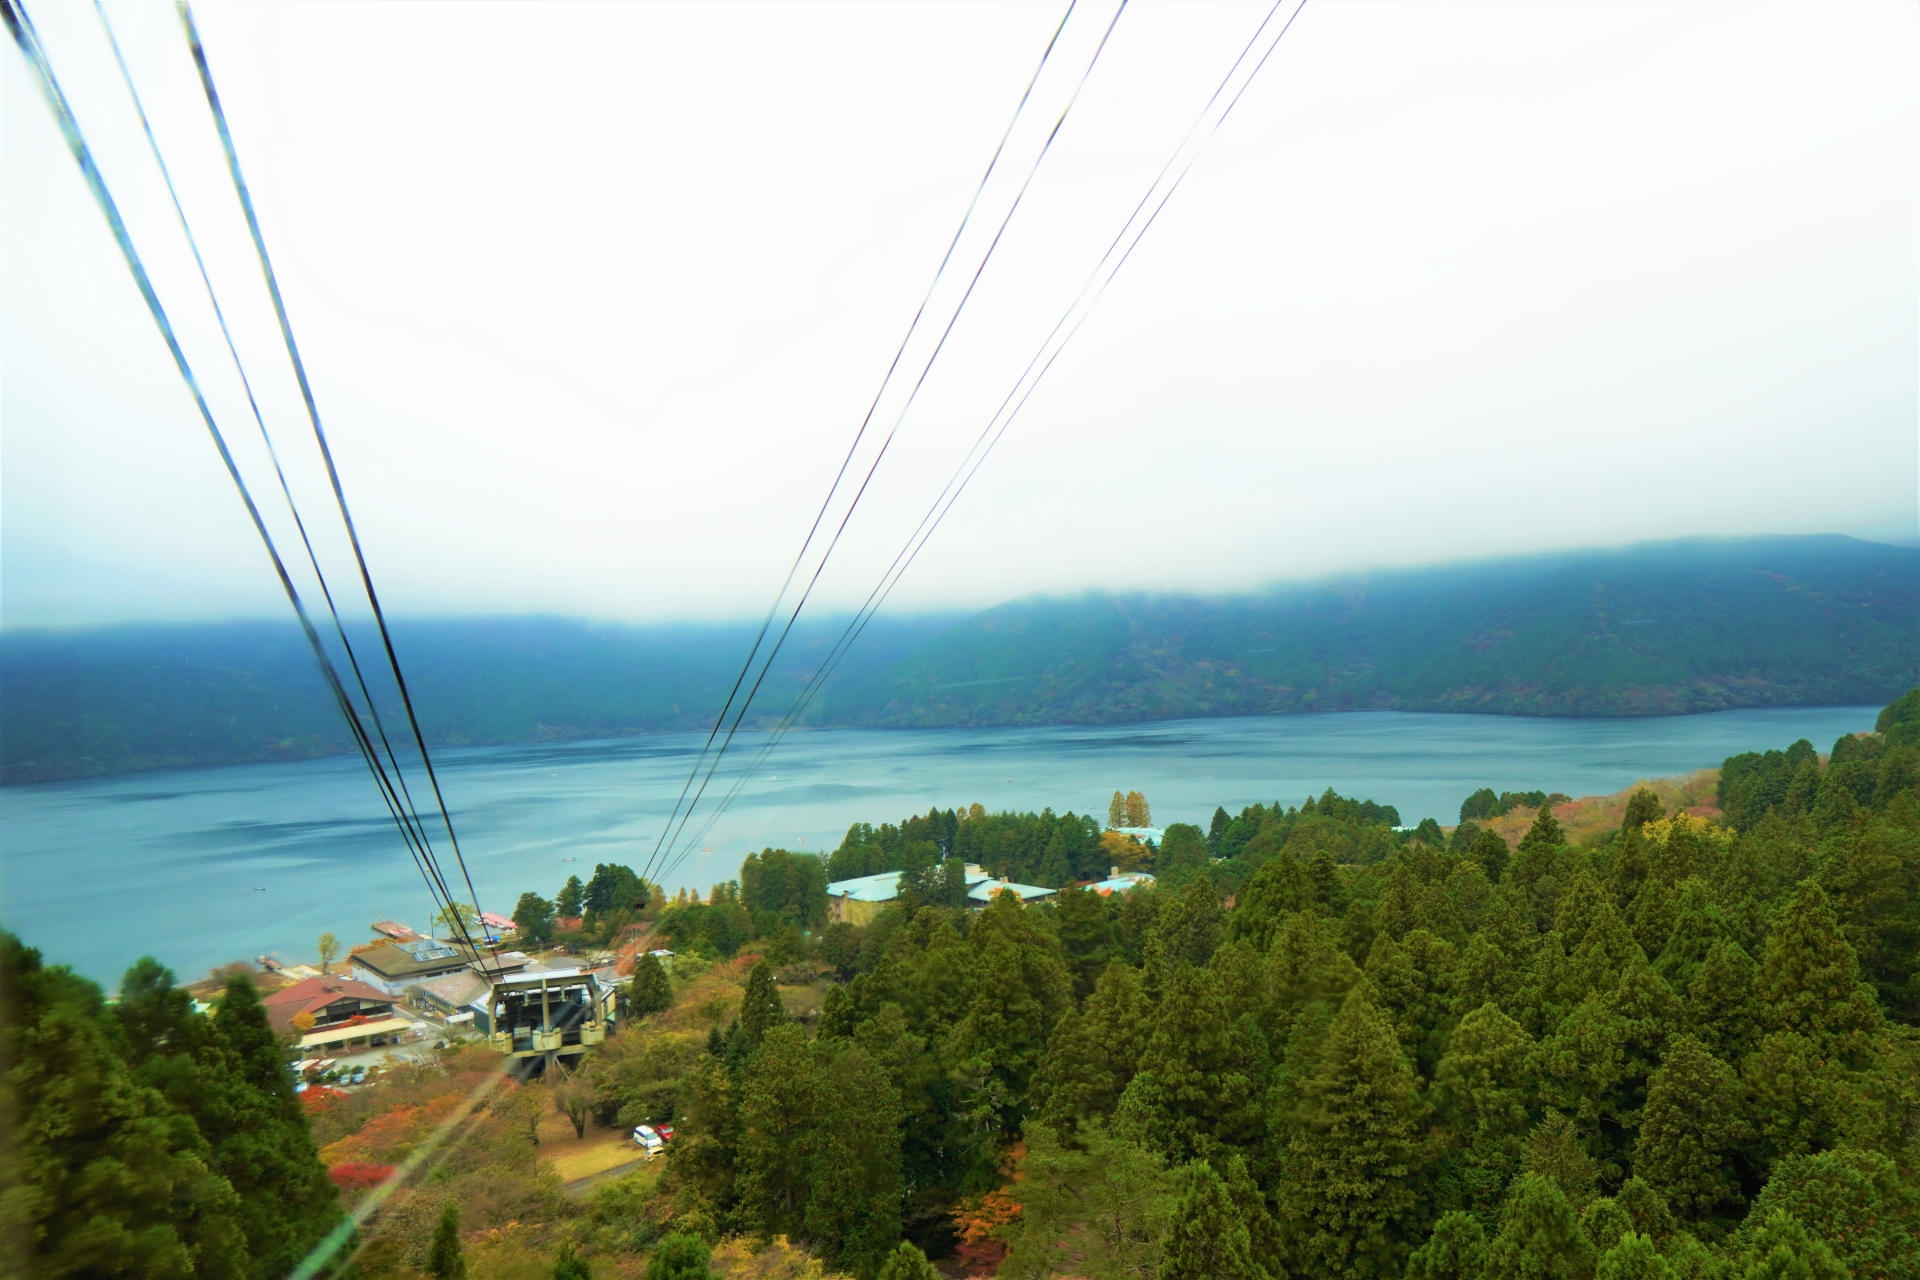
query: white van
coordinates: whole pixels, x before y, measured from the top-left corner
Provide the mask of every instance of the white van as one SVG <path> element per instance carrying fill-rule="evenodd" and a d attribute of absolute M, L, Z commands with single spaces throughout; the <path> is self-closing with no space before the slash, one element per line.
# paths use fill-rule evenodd
<path fill-rule="evenodd" d="M 641 1125 L 636 1127 L 633 1133 L 633 1141 L 642 1148 L 649 1160 L 664 1148 L 665 1141 L 653 1127 L 646 1125 Z"/>

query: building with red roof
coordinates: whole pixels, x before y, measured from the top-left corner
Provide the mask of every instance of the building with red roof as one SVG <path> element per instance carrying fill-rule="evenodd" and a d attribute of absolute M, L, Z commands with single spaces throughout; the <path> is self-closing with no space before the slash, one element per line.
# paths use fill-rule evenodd
<path fill-rule="evenodd" d="M 262 996 L 262 1003 L 273 1026 L 279 1029 L 291 1028 L 303 1013 L 312 1019 L 312 1025 L 301 1030 L 310 1033 L 349 1023 L 355 1019 L 371 1020 L 391 1018 L 394 1002 L 392 998 L 364 982 L 322 974 L 301 981 Z"/>

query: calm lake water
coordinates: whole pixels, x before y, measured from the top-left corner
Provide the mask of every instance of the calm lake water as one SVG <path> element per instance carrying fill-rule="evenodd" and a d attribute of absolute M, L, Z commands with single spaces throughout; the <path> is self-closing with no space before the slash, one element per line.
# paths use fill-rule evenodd
<path fill-rule="evenodd" d="M 769 845 L 830 852 L 853 821 L 897 821 L 910 813 L 981 802 L 989 808 L 1100 813 L 1114 789 L 1144 791 L 1158 823 L 1207 821 L 1215 806 L 1299 800 L 1326 788 L 1395 805 L 1407 824 L 1431 816 L 1450 825 L 1463 798 L 1481 786 L 1597 794 L 1718 764 L 1726 755 L 1809 739 L 1824 752 L 1841 733 L 1871 729 L 1877 707 L 1752 710 L 1673 718 L 1574 720 L 1378 712 L 1185 721 L 1106 727 L 915 731 L 826 730 L 791 734 L 681 867 L 661 878 L 670 888 L 731 879 L 745 853 Z M 151 953 L 189 979 L 232 960 L 275 952 L 289 962 L 312 961 L 313 940 L 324 930 L 357 944 L 377 917 L 426 925 L 428 898 L 361 761 L 347 758 L 140 775 L 0 789 L 0 921 L 55 960 L 110 984 L 138 956 Z M 508 914 L 522 890 L 554 894 L 570 873 L 588 877 L 596 861 L 644 867 L 702 739 L 699 735 L 664 735 L 605 741 L 447 751 L 435 757 L 483 909 Z M 741 738 L 727 760 L 746 760 L 760 741 Z"/>

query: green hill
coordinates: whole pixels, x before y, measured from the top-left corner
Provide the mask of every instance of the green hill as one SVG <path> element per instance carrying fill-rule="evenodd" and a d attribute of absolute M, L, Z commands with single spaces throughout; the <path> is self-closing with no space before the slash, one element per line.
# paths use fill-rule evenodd
<path fill-rule="evenodd" d="M 1367 708 L 1553 715 L 1669 714 L 1756 706 L 1884 703 L 1920 681 L 1920 550 L 1824 536 L 1687 542 L 1347 577 L 1238 596 L 1100 595 L 1015 602 L 969 617 L 878 618 L 809 714 L 808 723 L 898 727 L 1109 722 Z M 351 743 L 294 625 L 252 622 L 0 633 L 0 781 L 13 782 L 333 754 Z M 401 622 L 395 636 L 430 743 L 445 745 L 526 742 L 705 728 L 721 703 L 753 635 L 748 624 L 616 626 L 547 617 Z M 754 723 L 779 716 L 816 666 L 844 620 L 822 618 L 799 627 L 755 705 Z"/>
<path fill-rule="evenodd" d="M 1135 595 L 1026 600 L 976 614 L 856 687 L 845 683 L 828 710 L 837 721 L 892 726 L 1094 723 L 1362 708 L 1582 716 L 1670 714 L 1744 707 L 1885 702 L 1920 680 L 1920 550 L 1816 536 L 1682 542 L 1346 577 L 1234 597 Z"/>

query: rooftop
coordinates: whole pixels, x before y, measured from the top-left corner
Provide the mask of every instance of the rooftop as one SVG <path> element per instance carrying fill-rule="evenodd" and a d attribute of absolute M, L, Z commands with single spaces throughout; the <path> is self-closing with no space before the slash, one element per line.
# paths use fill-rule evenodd
<path fill-rule="evenodd" d="M 970 900 L 983 904 L 991 902 L 995 895 L 1004 892 L 1011 892 L 1024 901 L 1054 896 L 1057 891 L 1053 889 L 1004 881 L 984 880 L 969 887 L 968 896 Z"/>
<path fill-rule="evenodd" d="M 314 976 L 268 994 L 261 999 L 270 1021 L 277 1026 L 287 1026 L 302 1013 L 312 1014 L 342 999 L 376 1003 L 383 1006 L 391 1006 L 392 998 L 367 984 L 356 980 L 325 976 Z"/>

